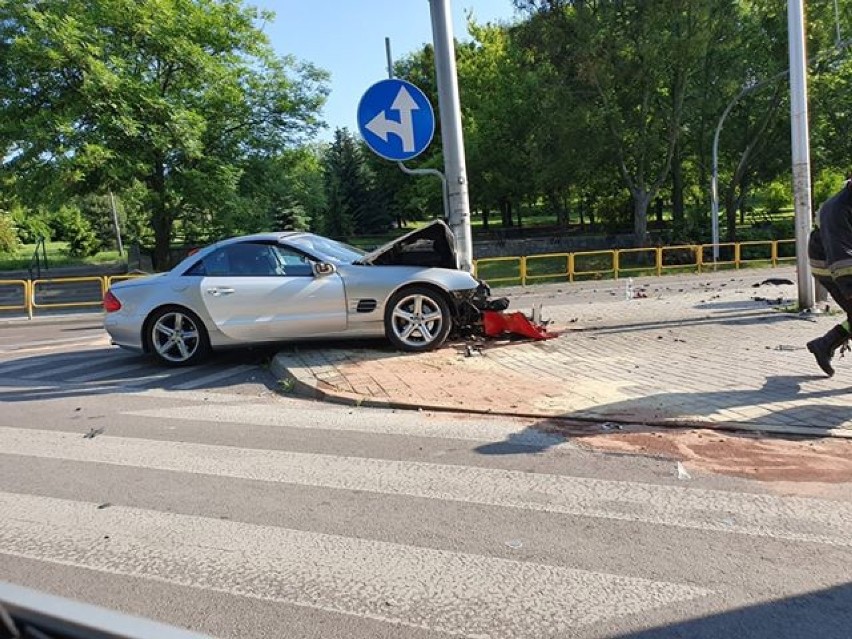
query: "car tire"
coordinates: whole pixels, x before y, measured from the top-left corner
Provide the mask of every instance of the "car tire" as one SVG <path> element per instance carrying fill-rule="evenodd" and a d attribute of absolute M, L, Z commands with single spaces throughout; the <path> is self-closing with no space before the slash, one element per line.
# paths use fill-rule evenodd
<path fill-rule="evenodd" d="M 399 290 L 389 298 L 385 308 L 385 330 L 387 338 L 398 349 L 409 352 L 423 352 L 435 349 L 444 343 L 452 327 L 452 318 L 449 306 L 444 295 L 432 288 L 421 286 L 412 286 Z"/>
<path fill-rule="evenodd" d="M 196 314 L 185 308 L 177 306 L 168 306 L 156 310 L 145 324 L 145 337 L 150 353 L 162 364 L 172 367 L 192 366 L 198 364 L 208 356 L 210 351 L 210 341 L 204 324 Z"/>

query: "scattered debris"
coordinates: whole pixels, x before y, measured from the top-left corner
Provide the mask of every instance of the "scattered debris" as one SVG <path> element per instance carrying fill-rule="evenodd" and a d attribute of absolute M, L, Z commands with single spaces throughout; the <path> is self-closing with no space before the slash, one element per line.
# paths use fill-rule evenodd
<path fill-rule="evenodd" d="M 682 462 L 678 461 L 676 467 L 676 475 L 679 480 L 687 480 L 691 479 L 691 475 L 687 471 L 683 465 Z"/>
<path fill-rule="evenodd" d="M 481 346 L 477 345 L 465 344 L 465 357 L 481 356 L 482 354 L 481 350 Z"/>
<path fill-rule="evenodd" d="M 784 303 L 784 297 L 772 298 L 767 298 L 759 296 L 752 296 L 751 300 L 759 302 L 764 302 L 768 305 L 780 305 Z"/>
<path fill-rule="evenodd" d="M 92 439 L 99 435 L 104 434 L 104 428 L 102 427 L 100 428 L 91 428 L 88 433 L 84 434 L 82 438 Z"/>
<path fill-rule="evenodd" d="M 774 285 L 778 286 L 783 285 L 792 285 L 795 283 L 789 279 L 783 278 L 769 278 L 759 283 L 756 283 L 751 286 L 754 288 L 758 288 L 764 285 Z"/>
<path fill-rule="evenodd" d="M 601 429 L 605 431 L 620 430 L 624 430 L 622 425 L 610 422 L 606 422 L 601 425 Z"/>
<path fill-rule="evenodd" d="M 779 351 L 792 351 L 801 350 L 804 348 L 791 345 L 781 344 L 776 346 L 775 346 L 774 350 Z"/>
<path fill-rule="evenodd" d="M 516 540 L 511 540 L 506 542 L 506 546 L 512 549 L 516 550 L 522 548 L 523 544 L 524 543 L 520 540 L 514 539 Z"/>

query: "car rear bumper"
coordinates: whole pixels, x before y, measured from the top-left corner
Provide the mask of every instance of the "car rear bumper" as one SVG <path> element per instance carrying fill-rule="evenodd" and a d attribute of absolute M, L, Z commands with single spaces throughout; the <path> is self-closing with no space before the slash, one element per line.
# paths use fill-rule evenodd
<path fill-rule="evenodd" d="M 104 321 L 104 328 L 110 336 L 113 344 L 119 346 L 138 352 L 144 351 L 144 347 L 141 336 L 141 328 L 134 322 L 125 321 L 125 319 L 117 315 L 107 315 Z"/>

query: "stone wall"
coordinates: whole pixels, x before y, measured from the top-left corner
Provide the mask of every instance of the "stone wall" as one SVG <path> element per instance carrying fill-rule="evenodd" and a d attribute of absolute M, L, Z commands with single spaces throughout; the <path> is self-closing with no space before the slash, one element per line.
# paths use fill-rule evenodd
<path fill-rule="evenodd" d="M 498 240 L 473 243 L 474 259 L 495 257 L 523 256 L 550 253 L 562 253 L 586 251 L 609 250 L 619 248 L 631 248 L 634 244 L 634 237 L 632 234 L 597 236 L 561 236 Z"/>

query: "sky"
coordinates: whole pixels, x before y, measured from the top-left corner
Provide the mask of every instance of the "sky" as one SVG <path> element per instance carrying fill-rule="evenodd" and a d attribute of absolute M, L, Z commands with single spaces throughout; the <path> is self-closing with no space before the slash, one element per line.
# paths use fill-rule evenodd
<path fill-rule="evenodd" d="M 398 59 L 432 41 L 429 0 L 323 0 L 313 2 L 301 0 L 249 0 L 248 4 L 275 11 L 275 21 L 263 27 L 279 55 L 291 54 L 301 60 L 310 62 L 331 73 L 330 92 L 322 117 L 329 126 L 318 136 L 323 140 L 330 140 L 336 127 L 346 127 L 357 132 L 356 111 L 361 94 L 372 84 L 387 77 L 385 46 L 385 37 L 390 37 L 393 57 Z M 511 0 L 451 0 L 456 39 L 466 39 L 466 13 L 471 12 L 478 23 L 510 21 L 516 16 Z"/>

